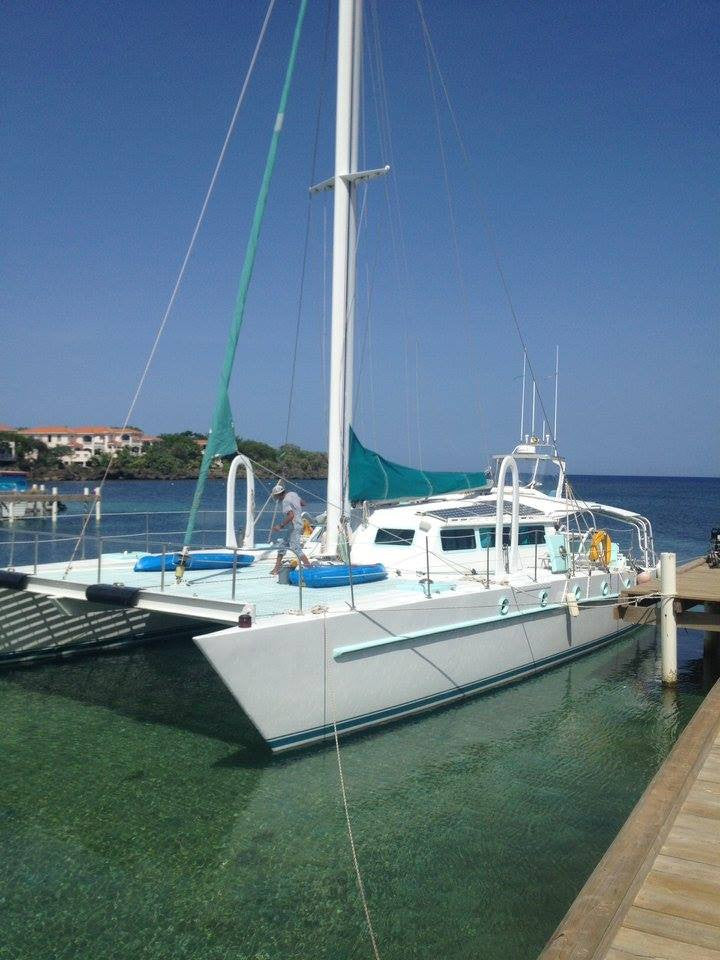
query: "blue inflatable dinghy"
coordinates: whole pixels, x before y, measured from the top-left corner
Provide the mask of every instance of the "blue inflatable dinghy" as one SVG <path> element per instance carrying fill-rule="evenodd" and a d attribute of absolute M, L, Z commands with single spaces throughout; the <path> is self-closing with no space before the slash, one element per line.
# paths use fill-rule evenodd
<path fill-rule="evenodd" d="M 229 569 L 233 567 L 234 554 L 230 551 L 226 552 L 211 551 L 203 552 L 190 552 L 186 569 L 194 571 L 203 570 Z M 163 554 L 141 556 L 133 568 L 135 572 L 161 572 L 163 564 Z M 165 554 L 165 570 L 175 570 L 180 560 L 180 553 Z M 246 567 L 254 563 L 254 556 L 247 554 L 237 553 L 237 568 Z"/>
<path fill-rule="evenodd" d="M 348 586 L 352 580 L 353 585 L 364 584 L 387 579 L 387 572 L 384 566 L 379 563 L 366 565 L 336 565 L 332 564 L 307 567 L 302 569 L 303 585 L 310 588 Z M 298 586 L 299 572 L 297 568 L 289 573 L 288 581 L 291 585 Z"/>

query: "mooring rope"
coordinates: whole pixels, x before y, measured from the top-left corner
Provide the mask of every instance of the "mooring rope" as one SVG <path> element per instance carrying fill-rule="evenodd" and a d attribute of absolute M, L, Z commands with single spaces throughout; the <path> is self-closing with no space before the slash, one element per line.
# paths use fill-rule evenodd
<path fill-rule="evenodd" d="M 335 748 L 341 794 L 346 824 L 356 881 L 362 904 L 369 936 L 375 960 L 381 960 L 366 893 L 358 858 L 350 816 L 346 784 L 342 762 L 337 724 L 337 715 L 334 688 L 328 672 L 328 685 L 332 708 L 332 718 Z M 326 613 L 323 617 L 323 650 L 327 649 Z"/>

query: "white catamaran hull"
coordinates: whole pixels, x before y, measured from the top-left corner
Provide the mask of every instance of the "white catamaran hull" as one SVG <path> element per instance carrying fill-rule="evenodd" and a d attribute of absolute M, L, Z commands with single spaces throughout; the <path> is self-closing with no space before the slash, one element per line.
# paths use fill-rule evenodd
<path fill-rule="evenodd" d="M 123 609 L 86 604 L 79 606 L 75 603 L 24 591 L 0 589 L 0 665 L 70 656 L 75 654 L 123 648 L 169 636 L 189 636 L 203 626 L 209 629 L 211 625 L 201 621 L 139 609 Z"/>
<path fill-rule="evenodd" d="M 612 593 L 606 575 L 572 579 L 569 592 L 580 591 L 576 617 L 564 601 L 565 580 L 539 590 L 514 592 L 507 588 L 461 595 L 445 594 L 409 605 L 333 613 L 313 613 L 279 625 L 259 624 L 249 629 L 232 628 L 194 638 L 196 643 L 274 752 L 295 748 L 332 736 L 334 721 L 340 734 L 363 729 L 436 707 L 536 673 L 590 651 L 616 638 L 623 628 L 613 615 L 619 577 L 613 575 Z"/>

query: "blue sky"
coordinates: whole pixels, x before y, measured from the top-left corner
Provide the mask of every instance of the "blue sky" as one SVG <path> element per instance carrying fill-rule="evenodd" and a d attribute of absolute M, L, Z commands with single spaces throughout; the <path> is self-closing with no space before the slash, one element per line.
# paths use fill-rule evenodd
<path fill-rule="evenodd" d="M 718 212 L 718 5 L 714 2 L 531 3 L 425 0 L 426 17 L 472 159 L 469 172 L 459 152 L 446 110 L 440 113 L 465 291 L 458 281 L 438 137 L 415 0 L 381 0 L 367 4 L 368 59 L 375 55 L 374 24 L 378 25 L 392 133 L 392 157 L 380 142 L 372 77 L 367 74 L 364 150 L 368 167 L 393 161 L 392 183 L 370 186 L 359 267 L 357 431 L 364 441 L 394 459 L 434 468 L 477 468 L 515 442 L 519 431 L 521 354 L 481 216 L 485 209 L 547 403 L 551 403 L 555 343 L 561 345 L 559 444 L 574 472 L 714 475 L 720 472 L 718 387 Z M 17 425 L 122 421 L 179 267 L 265 12 L 265 2 L 27 2 L 6 5 L 1 42 L 3 84 L 2 309 L 3 375 L 0 387 L 0 421 Z M 249 93 L 184 286 L 132 421 L 152 432 L 207 428 L 245 245 L 287 57 L 297 4 L 279 0 Z M 232 399 L 238 433 L 281 444 L 285 431 L 313 140 L 320 90 L 324 86 L 316 180 L 331 173 L 336 4 L 332 3 L 330 64 L 322 77 L 326 0 L 311 0 L 236 365 Z M 289 440 L 318 450 L 326 447 L 323 353 L 323 220 L 331 233 L 331 197 L 313 200 L 299 363 Z M 394 253 L 399 244 L 398 211 L 408 269 Z"/>

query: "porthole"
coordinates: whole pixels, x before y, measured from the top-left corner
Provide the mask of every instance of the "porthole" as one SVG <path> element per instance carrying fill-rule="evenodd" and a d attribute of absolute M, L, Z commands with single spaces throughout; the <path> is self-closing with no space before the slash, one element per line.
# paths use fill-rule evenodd
<path fill-rule="evenodd" d="M 538 596 L 539 602 L 541 607 L 546 607 L 549 599 L 549 595 L 547 590 L 541 590 Z"/>
<path fill-rule="evenodd" d="M 510 600 L 506 597 L 500 601 L 499 608 L 500 615 L 504 616 L 508 614 L 510 607 Z"/>
<path fill-rule="evenodd" d="M 573 591 L 573 595 L 576 601 L 580 601 L 582 591 L 579 585 L 576 585 Z"/>
<path fill-rule="evenodd" d="M 601 590 L 602 596 L 606 596 L 608 595 L 610 590 L 609 585 L 607 581 L 603 581 L 602 583 Z"/>
<path fill-rule="evenodd" d="M 631 583 L 631 582 L 630 578 L 624 577 L 626 578 L 622 578 L 623 585 L 626 589 L 630 587 Z"/>

